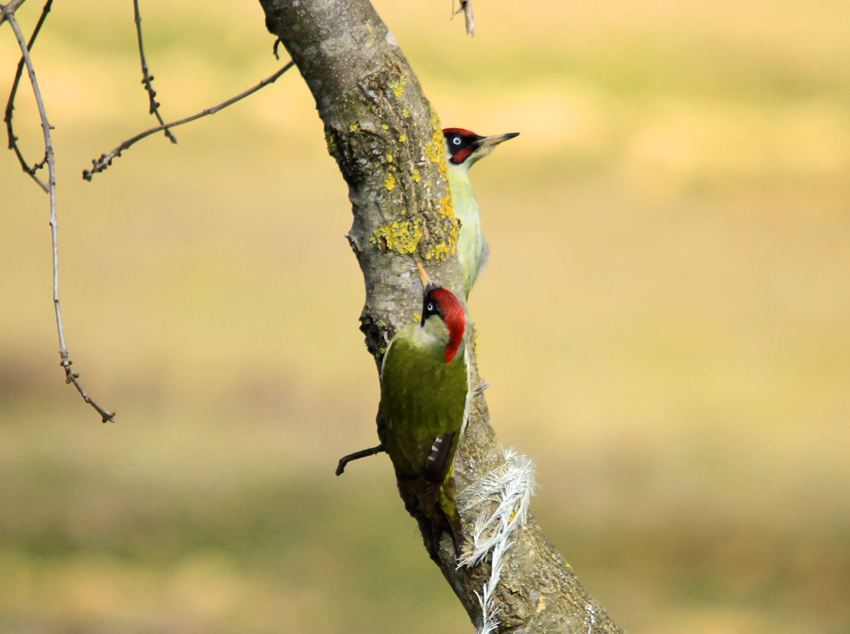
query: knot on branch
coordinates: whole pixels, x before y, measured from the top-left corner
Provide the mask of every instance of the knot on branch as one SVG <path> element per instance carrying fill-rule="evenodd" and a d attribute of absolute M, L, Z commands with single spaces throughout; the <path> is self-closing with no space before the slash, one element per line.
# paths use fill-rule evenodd
<path fill-rule="evenodd" d="M 92 160 L 93 170 L 83 170 L 83 179 L 87 181 L 91 182 L 93 175 L 105 171 L 112 163 L 113 159 L 121 156 L 121 151 L 113 152 L 109 154 L 103 154 L 97 159 Z"/>
<path fill-rule="evenodd" d="M 364 308 L 360 318 L 360 329 L 365 336 L 365 341 L 368 351 L 376 360 L 376 362 L 380 364 L 384 354 L 395 331 L 390 321 L 376 317 Z"/>
<path fill-rule="evenodd" d="M 102 408 L 89 397 L 78 380 L 80 375 L 70 370 L 73 363 L 69 358 L 69 354 L 67 350 L 63 348 L 60 352 L 60 366 L 64 369 L 66 376 L 66 384 L 73 384 L 85 402 L 92 406 L 102 417 L 102 423 L 111 422 L 115 422 L 114 418 L 117 412 L 110 412 Z"/>
<path fill-rule="evenodd" d="M 32 176 L 37 171 L 43 168 L 47 165 L 48 160 L 48 156 L 46 152 L 43 158 L 40 162 L 35 164 L 30 168 L 29 172 Z"/>

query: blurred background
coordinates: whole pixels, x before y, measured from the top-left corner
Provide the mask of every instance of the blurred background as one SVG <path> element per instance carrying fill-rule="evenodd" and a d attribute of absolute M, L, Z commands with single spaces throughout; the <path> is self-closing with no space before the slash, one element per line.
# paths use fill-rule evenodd
<path fill-rule="evenodd" d="M 376 6 L 402 46 L 444 123 L 484 133 L 522 132 L 472 170 L 492 254 L 470 302 L 492 417 L 501 442 L 536 458 L 541 488 L 531 510 L 592 595 L 630 632 L 693 633 L 850 633 L 850 3 L 818 0 L 618 0 L 475 3 L 478 35 L 469 39 L 447 1 L 380 0 Z M 0 155 L 0 630 L 12 633 L 382 633 L 472 632 L 467 617 L 427 555 L 398 497 L 389 461 L 383 456 L 353 464 L 341 479 L 332 475 L 339 456 L 372 444 L 379 382 L 357 326 L 364 295 L 360 272 L 344 237 L 352 221 L 346 188 L 326 148 L 311 96 L 296 72 L 227 111 L 175 130 L 177 147 L 158 135 L 141 142 L 88 184 L 79 177 L 91 160 L 154 123 L 142 88 L 130 0 L 57 1 L 33 52 L 57 147 L 62 303 L 71 357 L 89 393 L 119 416 L 106 426 L 62 379 L 52 306 L 48 198 L 21 171 L 11 151 Z M 166 121 L 186 116 L 243 91 L 278 68 L 258 2 L 148 0 L 142 3 L 146 51 Z M 14 123 L 30 163 L 42 157 L 32 92 L 23 82 Z M 0 94 L 5 100 L 19 55 L 10 28 L 0 28 Z M 25 30 L 31 29 L 41 6 L 32 0 L 18 13 Z"/>

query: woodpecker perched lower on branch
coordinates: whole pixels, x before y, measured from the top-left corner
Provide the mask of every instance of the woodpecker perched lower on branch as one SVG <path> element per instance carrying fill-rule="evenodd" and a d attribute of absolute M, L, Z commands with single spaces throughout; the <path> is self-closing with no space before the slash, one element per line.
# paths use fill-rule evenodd
<path fill-rule="evenodd" d="M 381 415 L 384 426 L 384 444 L 395 468 L 400 490 L 410 510 L 417 510 L 432 523 L 434 549 L 438 543 L 439 530 L 449 528 L 458 550 L 464 542 L 459 516 L 455 503 L 455 489 L 452 466 L 455 452 L 467 421 L 470 397 L 469 366 L 466 351 L 466 320 L 461 302 L 449 291 L 431 283 L 421 265 L 416 263 L 425 289 L 421 320 L 402 329 L 391 340 L 383 359 L 381 377 Z"/>
<path fill-rule="evenodd" d="M 468 173 L 470 167 L 479 160 L 489 154 L 498 144 L 518 136 L 519 132 L 488 136 L 482 136 L 461 128 L 446 128 L 443 130 L 450 188 L 452 193 L 455 216 L 461 221 L 461 228 L 457 246 L 458 257 L 462 268 L 464 292 L 467 298 L 481 270 L 486 263 L 488 249 L 482 231 L 478 204 L 470 183 Z"/>

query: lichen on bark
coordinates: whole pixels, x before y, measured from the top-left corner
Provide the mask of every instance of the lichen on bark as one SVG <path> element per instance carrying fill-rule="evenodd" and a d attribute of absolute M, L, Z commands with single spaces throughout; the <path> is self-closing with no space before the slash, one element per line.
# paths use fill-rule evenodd
<path fill-rule="evenodd" d="M 391 336 L 419 313 L 421 286 L 415 272 L 415 257 L 424 262 L 432 279 L 463 299 L 459 266 L 455 252 L 459 229 L 448 185 L 440 120 L 395 40 L 367 0 L 261 0 L 269 31 L 280 38 L 311 90 L 324 126 L 326 144 L 348 185 L 354 220 L 348 238 L 363 273 L 367 296 L 360 320 L 368 348 L 378 366 Z M 515 534 L 496 597 L 500 625 L 498 631 L 528 634 L 560 632 L 607 633 L 622 631 L 587 593 L 531 516 L 521 531 Z M 472 404 L 469 422 L 455 459 L 455 477 L 459 491 L 496 468 L 505 460 L 491 428 L 484 394 L 478 393 Z M 445 534 L 438 547 L 438 565 L 474 623 L 481 624 L 481 612 L 476 595 L 490 572 L 486 562 L 474 568 L 457 568 L 452 538 Z M 472 351 L 473 385 L 479 385 L 475 355 Z M 475 518 L 462 516 L 465 533 L 470 529 Z M 430 531 L 424 530 L 423 540 L 431 540 Z"/>

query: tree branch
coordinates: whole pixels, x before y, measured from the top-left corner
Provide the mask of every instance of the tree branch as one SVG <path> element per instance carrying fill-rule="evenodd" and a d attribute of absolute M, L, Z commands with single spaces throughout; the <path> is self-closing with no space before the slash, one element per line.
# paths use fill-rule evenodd
<path fill-rule="evenodd" d="M 452 18 L 459 13 L 464 13 L 465 26 L 467 34 L 474 38 L 475 34 L 475 29 L 476 31 L 474 16 L 472 8 L 471 0 L 460 0 L 460 5 L 457 11 L 454 11 L 454 0 L 453 1 L 453 11 Z"/>
<path fill-rule="evenodd" d="M 44 167 L 46 163 L 46 155 L 41 162 L 29 167 L 17 143 L 18 139 L 14 134 L 13 127 L 13 118 L 14 104 L 25 61 L 23 55 L 18 64 L 5 110 L 4 121 L 6 126 L 8 141 L 8 148 L 14 151 L 24 172 L 28 174 L 45 192 L 49 193 L 49 187 L 38 178 L 36 171 Z M 51 8 L 53 0 L 47 0 L 26 48 L 31 51 L 42 26 Z M 5 12 L 14 13 L 13 3 L 9 3 L 4 10 L 0 23 L 5 20 Z"/>
<path fill-rule="evenodd" d="M 152 83 L 154 78 L 149 72 L 146 61 L 144 50 L 141 26 L 141 18 L 138 0 L 134 0 L 134 7 L 135 21 L 141 66 L 143 75 L 142 83 L 149 97 L 149 114 L 154 114 L 161 126 L 164 126 L 164 121 L 158 109 L 160 105 L 155 99 L 157 94 L 153 88 Z M 168 127 L 164 127 L 165 136 L 173 143 L 176 144 L 177 140 L 170 131 Z"/>
<path fill-rule="evenodd" d="M 4 5 L 0 4 L 0 26 L 9 17 L 13 16 L 15 12 L 26 0 L 11 0 L 8 4 Z"/>
<path fill-rule="evenodd" d="M 339 476 L 343 474 L 346 466 L 349 462 L 378 454 L 386 451 L 386 446 L 382 443 L 374 447 L 352 453 L 341 458 L 335 471 L 335 475 Z"/>
<path fill-rule="evenodd" d="M 293 66 L 293 62 L 289 62 L 274 74 L 260 81 L 257 85 L 222 103 L 185 118 L 149 129 L 127 140 L 107 154 L 102 154 L 100 158 L 92 160 L 93 170 L 83 170 L 83 180 L 91 181 L 94 174 L 104 171 L 109 167 L 114 159 L 121 156 L 122 152 L 141 140 L 162 130 L 179 126 L 213 114 L 247 97 L 268 85 L 275 82 L 278 78 Z"/>
<path fill-rule="evenodd" d="M 50 197 L 50 222 L 53 252 L 53 297 L 60 348 L 60 365 L 65 369 L 66 383 L 72 383 L 86 402 L 90 404 L 102 417 L 102 422 L 114 422 L 115 412 L 111 413 L 103 409 L 89 397 L 78 381 L 79 375 L 71 370 L 72 363 L 66 345 L 58 289 L 58 222 L 56 210 L 56 186 L 54 153 L 51 136 L 52 127 L 49 123 L 26 41 L 10 7 L 14 3 L 10 3 L 4 7 L 1 5 L 0 23 L 7 21 L 15 33 L 27 70 L 39 112 L 45 147 L 45 158 L 48 168 L 48 190 Z M 43 12 L 42 17 L 47 14 Z"/>
<path fill-rule="evenodd" d="M 327 145 L 348 185 L 354 220 L 348 237 L 364 276 L 367 298 L 360 318 L 368 349 L 378 365 L 391 337 L 420 311 L 420 286 L 414 267 L 414 257 L 425 263 L 433 280 L 462 298 L 459 266 L 454 254 L 458 228 L 448 187 L 440 122 L 395 40 L 367 0 L 327 0 L 318 4 L 291 0 L 260 0 L 266 15 L 266 26 L 284 44 L 313 94 L 324 127 Z M 498 611 L 498 632 L 552 633 L 557 632 L 607 633 L 623 632 L 586 591 L 531 516 L 521 530 L 516 531 L 493 597 Z M 469 422 L 453 465 L 458 490 L 463 490 L 504 464 L 504 455 L 491 428 L 483 391 L 476 392 L 471 408 Z M 489 574 L 489 560 L 470 568 L 458 568 L 451 536 L 444 534 L 434 550 L 431 531 L 421 531 L 429 551 L 438 550 L 438 566 L 475 624 L 482 627 L 482 610 L 477 596 Z M 475 517 L 461 511 L 464 533 L 471 534 Z M 473 386 L 480 383 L 473 357 Z"/>

